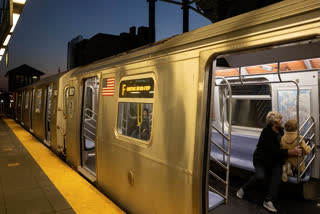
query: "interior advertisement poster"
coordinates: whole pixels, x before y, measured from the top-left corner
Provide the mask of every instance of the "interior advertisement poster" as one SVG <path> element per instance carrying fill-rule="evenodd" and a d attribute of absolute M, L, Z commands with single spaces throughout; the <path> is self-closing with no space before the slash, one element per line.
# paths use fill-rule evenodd
<path fill-rule="evenodd" d="M 279 113 L 281 113 L 283 117 L 283 124 L 289 119 L 296 119 L 296 105 L 297 91 L 294 89 L 290 90 L 279 90 L 278 93 L 278 109 Z M 299 104 L 299 125 L 301 126 L 310 115 L 311 113 L 311 99 L 310 90 L 305 89 L 301 90 L 300 89 Z"/>

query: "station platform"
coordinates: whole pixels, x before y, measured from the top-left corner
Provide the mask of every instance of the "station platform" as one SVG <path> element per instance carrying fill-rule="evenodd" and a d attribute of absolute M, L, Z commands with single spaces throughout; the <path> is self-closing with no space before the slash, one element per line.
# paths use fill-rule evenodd
<path fill-rule="evenodd" d="M 124 212 L 114 204 L 104 195 L 71 168 L 29 133 L 13 120 L 0 115 L 0 214 L 38 214 L 42 213 L 49 214 L 53 213 L 60 214 L 71 214 L 75 213 L 86 214 L 95 214 L 102 213 L 119 214 Z"/>

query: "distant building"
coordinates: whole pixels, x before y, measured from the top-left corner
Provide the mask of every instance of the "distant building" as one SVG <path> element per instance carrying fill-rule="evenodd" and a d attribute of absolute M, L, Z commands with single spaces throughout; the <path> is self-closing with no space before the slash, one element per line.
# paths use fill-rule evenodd
<path fill-rule="evenodd" d="M 129 33 L 121 33 L 119 36 L 117 35 L 104 34 L 100 33 L 96 35 L 89 39 L 85 39 L 81 36 L 76 37 L 68 43 L 68 56 L 67 69 L 69 70 L 73 68 L 91 63 L 95 61 L 121 53 L 141 46 L 145 45 L 149 43 L 148 34 L 148 27 L 138 27 L 138 32 L 136 35 L 136 27 L 131 27 Z"/>
<path fill-rule="evenodd" d="M 19 88 L 23 87 L 39 80 L 40 78 L 40 76 L 44 75 L 44 73 L 36 69 L 25 64 L 22 65 L 9 71 L 8 71 L 5 76 L 6 77 L 8 77 L 8 88 L 9 92 L 12 92 Z"/>
<path fill-rule="evenodd" d="M 83 36 L 80 35 L 78 36 L 70 41 L 71 42 L 68 42 L 67 65 L 67 70 L 71 70 L 69 69 L 76 67 L 75 64 L 75 60 L 73 59 L 73 55 L 75 51 L 72 50 L 75 50 L 76 45 L 82 41 L 83 40 Z"/>

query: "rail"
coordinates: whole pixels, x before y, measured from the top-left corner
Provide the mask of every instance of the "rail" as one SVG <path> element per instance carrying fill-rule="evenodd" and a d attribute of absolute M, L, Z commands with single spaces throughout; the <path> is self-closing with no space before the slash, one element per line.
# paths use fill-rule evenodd
<path fill-rule="evenodd" d="M 306 165 L 305 169 L 304 169 L 301 173 L 300 168 L 304 163 L 307 157 L 307 155 L 305 156 L 304 157 L 302 161 L 298 156 L 298 166 L 299 166 L 297 170 L 298 172 L 297 180 L 298 184 L 300 182 L 302 177 L 305 173 L 307 169 L 308 169 L 315 158 L 315 151 L 314 153 L 315 144 L 312 144 L 312 142 L 315 136 L 315 121 L 313 117 L 311 116 L 309 116 L 299 129 L 299 132 L 301 132 L 305 126 L 307 129 L 303 136 L 300 139 L 300 135 L 297 135 L 298 142 L 298 146 L 300 146 L 302 142 L 305 138 L 306 136 L 311 130 L 313 127 L 313 132 L 310 138 L 309 137 L 306 143 L 307 145 L 310 144 L 311 146 L 311 150 L 310 152 L 312 155 L 311 159 L 310 159 Z M 308 122 L 311 121 L 311 123 L 308 128 Z"/>
<path fill-rule="evenodd" d="M 211 170 L 209 166 L 208 172 L 208 176 L 210 175 L 225 185 L 225 192 L 220 192 L 209 184 L 208 185 L 208 189 L 211 193 L 215 193 L 217 196 L 221 197 L 224 202 L 227 203 L 228 201 L 229 182 L 230 162 L 230 158 L 231 136 L 231 123 L 232 105 L 228 104 L 228 109 L 225 110 L 227 99 L 229 103 L 233 102 L 232 101 L 232 92 L 231 87 L 228 81 L 228 80 L 223 77 L 216 77 L 216 79 L 221 79 L 226 83 L 228 92 L 228 98 L 227 98 L 227 94 L 225 88 L 223 93 L 224 101 L 222 107 L 222 130 L 221 130 L 217 127 L 215 127 L 212 123 L 212 128 L 214 129 L 221 135 L 222 139 L 222 146 L 221 146 L 212 139 L 210 139 L 209 152 L 209 159 L 210 161 L 214 161 L 216 163 L 226 171 L 226 175 L 225 179 L 222 178 Z M 210 154 L 212 144 L 213 145 L 214 145 L 223 152 L 223 163 L 214 157 Z M 224 121 L 224 116 L 226 110 L 228 115 L 228 117 L 227 115 L 229 127 L 228 128 L 228 135 L 224 134 L 225 130 L 224 129 L 225 124 Z M 227 147 L 225 150 L 225 140 L 227 140 Z M 225 156 L 227 157 L 227 161 L 225 161 Z M 217 83 L 216 86 L 218 86 Z"/>
<path fill-rule="evenodd" d="M 90 141 L 95 142 L 96 132 L 96 119 L 97 113 L 93 111 L 90 109 L 86 108 L 84 111 L 83 116 L 84 114 L 83 123 L 83 137 L 90 140 Z M 90 131 L 89 127 L 93 128 Z M 92 121 L 92 123 L 89 122 Z"/>

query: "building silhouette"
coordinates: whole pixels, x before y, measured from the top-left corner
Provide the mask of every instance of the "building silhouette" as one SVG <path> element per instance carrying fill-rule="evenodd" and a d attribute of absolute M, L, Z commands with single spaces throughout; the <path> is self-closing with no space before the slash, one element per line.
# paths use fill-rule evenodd
<path fill-rule="evenodd" d="M 138 32 L 136 34 L 136 27 L 131 27 L 129 33 L 122 33 L 119 35 L 115 35 L 105 34 L 99 33 L 89 39 L 84 39 L 81 35 L 71 40 L 68 44 L 68 51 L 67 70 L 80 66 L 88 64 L 101 59 L 105 58 L 127 51 L 150 43 L 149 39 L 149 35 L 148 27 L 142 27 L 144 26 L 138 28 Z"/>
<path fill-rule="evenodd" d="M 23 87 L 39 80 L 40 78 L 40 76 L 44 75 L 44 73 L 32 67 L 25 64 L 8 71 L 5 75 L 5 77 L 8 77 L 8 88 L 9 92 L 13 92 L 19 88 Z"/>

